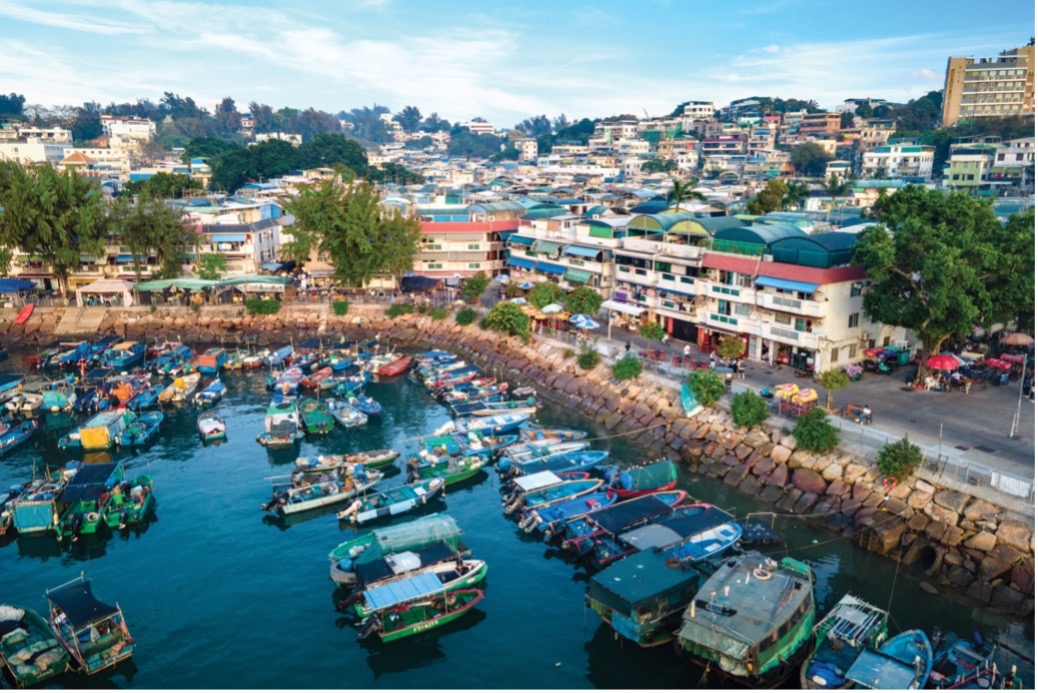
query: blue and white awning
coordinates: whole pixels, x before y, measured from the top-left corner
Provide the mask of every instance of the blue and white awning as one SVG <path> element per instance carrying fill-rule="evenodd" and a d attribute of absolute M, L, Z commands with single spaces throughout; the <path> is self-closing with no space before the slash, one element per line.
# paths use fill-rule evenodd
<path fill-rule="evenodd" d="M 814 284 L 764 276 L 760 276 L 755 281 L 755 285 L 790 291 L 794 291 L 807 294 L 813 293 L 818 289 L 818 285 Z"/>

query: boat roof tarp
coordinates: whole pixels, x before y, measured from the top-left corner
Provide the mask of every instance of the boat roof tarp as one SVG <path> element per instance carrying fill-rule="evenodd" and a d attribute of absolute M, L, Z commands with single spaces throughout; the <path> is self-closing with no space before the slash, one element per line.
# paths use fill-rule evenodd
<path fill-rule="evenodd" d="M 641 550 L 658 547 L 667 546 L 731 520 L 731 515 L 711 505 L 712 506 L 696 506 L 684 509 L 652 525 L 644 526 L 621 535 L 622 540 Z"/>
<path fill-rule="evenodd" d="M 400 290 L 406 293 L 425 292 L 433 291 L 442 285 L 442 281 L 436 278 L 421 276 L 405 276 L 400 279 Z"/>
<path fill-rule="evenodd" d="M 882 653 L 865 649 L 847 671 L 845 678 L 868 688 L 887 690 L 909 690 L 914 682 L 916 675 L 915 668 Z"/>
<path fill-rule="evenodd" d="M 667 556 L 661 553 L 641 552 L 624 558 L 592 577 L 588 589 L 589 597 L 623 614 L 628 614 L 640 604 L 679 589 L 696 589 L 700 576 L 698 572 L 666 567 Z"/>
<path fill-rule="evenodd" d="M 416 599 L 426 595 L 442 591 L 443 585 L 438 577 L 432 573 L 423 573 L 409 578 L 392 581 L 365 591 L 365 597 L 366 605 L 371 609 L 382 609 Z"/>
<path fill-rule="evenodd" d="M 57 588 L 48 592 L 47 597 L 65 612 L 74 630 L 78 630 L 98 621 L 118 613 L 118 608 L 100 601 L 92 594 L 91 583 L 90 579 Z"/>
<path fill-rule="evenodd" d="M 388 556 L 383 555 L 381 560 L 375 560 L 363 563 L 357 562 L 355 569 L 358 581 L 362 584 L 369 584 L 393 577 L 397 574 L 389 563 L 390 556 L 398 556 L 402 554 L 392 554 Z M 426 566 L 449 560 L 457 555 L 455 551 L 445 543 L 442 543 L 419 549 L 413 549 L 409 552 L 418 556 L 420 566 Z"/>
<path fill-rule="evenodd" d="M 98 464 L 85 464 L 79 469 L 66 487 L 66 491 L 79 486 L 84 486 L 96 484 L 103 484 L 112 476 L 118 466 L 118 463 L 102 463 Z M 64 494 L 62 499 L 64 502 Z"/>
<path fill-rule="evenodd" d="M 589 515 L 599 527 L 614 535 L 630 525 L 634 521 L 646 517 L 659 517 L 670 514 L 672 510 L 671 506 L 656 496 L 650 495 L 640 497 L 604 508 Z"/>

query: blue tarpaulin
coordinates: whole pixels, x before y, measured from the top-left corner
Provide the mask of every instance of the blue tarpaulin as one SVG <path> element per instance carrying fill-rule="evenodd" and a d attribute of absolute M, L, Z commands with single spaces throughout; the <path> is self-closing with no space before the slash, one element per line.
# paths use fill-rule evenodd
<path fill-rule="evenodd" d="M 519 267 L 528 270 L 534 268 L 534 261 L 513 256 L 508 259 L 506 263 L 508 266 Z"/>
<path fill-rule="evenodd" d="M 761 276 L 755 280 L 756 285 L 790 291 L 794 291 L 807 294 L 810 294 L 817 290 L 818 284 L 813 284 L 776 278 Z"/>
<path fill-rule="evenodd" d="M 0 280 L 0 293 L 14 293 L 24 291 L 30 291 L 35 288 L 35 284 L 32 282 L 27 280 L 12 278 L 4 278 Z"/>
<path fill-rule="evenodd" d="M 538 262 L 535 269 L 540 272 L 547 273 L 551 273 L 560 275 L 564 274 L 566 270 L 565 266 L 555 264 L 541 261 L 543 262 Z"/>
<path fill-rule="evenodd" d="M 211 239 L 213 243 L 242 243 L 246 241 L 246 234 L 216 233 L 211 233 Z"/>
<path fill-rule="evenodd" d="M 565 249 L 564 254 L 568 256 L 573 256 L 589 258 L 595 258 L 598 254 L 602 252 L 602 249 L 596 248 L 590 248 L 572 245 Z"/>

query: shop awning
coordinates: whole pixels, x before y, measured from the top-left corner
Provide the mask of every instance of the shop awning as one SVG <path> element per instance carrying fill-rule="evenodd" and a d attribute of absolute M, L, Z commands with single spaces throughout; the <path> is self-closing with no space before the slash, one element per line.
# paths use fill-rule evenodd
<path fill-rule="evenodd" d="M 562 244 L 555 242 L 541 240 L 534 243 L 533 251 L 538 254 L 544 254 L 548 255 L 553 254 L 558 251 Z"/>
<path fill-rule="evenodd" d="M 506 263 L 507 266 L 517 267 L 528 270 L 534 269 L 535 261 L 519 257 L 509 257 Z"/>
<path fill-rule="evenodd" d="M 508 240 L 509 243 L 513 245 L 520 245 L 528 247 L 533 245 L 535 239 L 518 235 L 512 235 Z"/>
<path fill-rule="evenodd" d="M 242 243 L 247 241 L 246 234 L 215 234 L 211 234 L 211 241 L 214 243 Z"/>
<path fill-rule="evenodd" d="M 555 264 L 541 261 L 536 264 L 535 269 L 540 272 L 551 274 L 563 275 L 566 270 L 565 266 Z"/>
<path fill-rule="evenodd" d="M 619 302 L 611 300 L 608 300 L 602 303 L 602 308 L 612 311 L 616 311 L 635 316 L 641 315 L 646 309 L 639 306 Z"/>
<path fill-rule="evenodd" d="M 566 270 L 564 277 L 566 280 L 582 284 L 586 283 L 591 277 L 591 272 L 571 268 Z"/>
<path fill-rule="evenodd" d="M 755 281 L 755 285 L 809 294 L 815 292 L 818 288 L 818 284 L 813 284 L 782 279 L 760 276 Z"/>
<path fill-rule="evenodd" d="M 596 258 L 602 251 L 602 249 L 596 248 L 590 248 L 570 245 L 564 251 L 564 255 L 571 256 L 589 258 Z"/>

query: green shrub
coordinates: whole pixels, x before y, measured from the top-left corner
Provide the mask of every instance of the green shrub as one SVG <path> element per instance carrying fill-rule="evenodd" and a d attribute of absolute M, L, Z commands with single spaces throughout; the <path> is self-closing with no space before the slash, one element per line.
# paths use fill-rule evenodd
<path fill-rule="evenodd" d="M 755 392 L 747 390 L 733 396 L 730 407 L 732 416 L 735 423 L 740 426 L 752 427 L 762 423 L 769 417 L 769 410 L 766 401 Z"/>
<path fill-rule="evenodd" d="M 562 353 L 564 358 L 568 359 L 574 357 L 576 353 L 571 347 L 564 348 Z"/>
<path fill-rule="evenodd" d="M 740 358 L 743 354 L 746 348 L 746 343 L 742 340 L 736 337 L 730 336 L 724 336 L 719 341 L 715 350 L 719 358 L 729 361 Z"/>
<path fill-rule="evenodd" d="M 475 321 L 477 314 L 475 310 L 471 308 L 464 308 L 459 310 L 455 317 L 456 323 L 463 326 L 470 325 Z"/>
<path fill-rule="evenodd" d="M 589 349 L 581 353 L 577 362 L 581 369 L 590 370 L 597 366 L 600 361 L 600 356 L 597 351 Z"/>
<path fill-rule="evenodd" d="M 876 461 L 877 468 L 885 476 L 901 481 L 910 476 L 919 466 L 923 460 L 921 448 L 911 443 L 906 435 L 903 439 L 883 446 L 877 454 Z"/>
<path fill-rule="evenodd" d="M 819 382 L 827 392 L 827 408 L 831 410 L 834 408 L 834 393 L 849 386 L 850 382 L 849 376 L 841 369 L 833 369 L 820 374 Z"/>
<path fill-rule="evenodd" d="M 399 316 L 413 312 L 414 308 L 411 304 L 402 304 L 392 303 L 386 311 L 387 317 L 394 319 Z"/>
<path fill-rule="evenodd" d="M 538 309 L 553 303 L 560 303 L 563 299 L 565 292 L 560 286 L 549 281 L 545 281 L 538 284 L 530 291 L 527 297 L 528 302 Z"/>
<path fill-rule="evenodd" d="M 725 393 L 726 389 L 723 379 L 716 373 L 710 370 L 695 370 L 689 373 L 687 380 L 692 393 L 701 406 L 711 408 L 718 402 Z"/>
<path fill-rule="evenodd" d="M 481 271 L 476 274 L 463 280 L 461 284 L 460 291 L 461 296 L 469 303 L 475 303 L 486 291 L 490 284 L 490 278 L 483 272 Z"/>
<path fill-rule="evenodd" d="M 595 290 L 585 286 L 578 286 L 566 296 L 564 305 L 567 312 L 575 314 L 585 314 L 590 316 L 594 316 L 599 312 L 603 300 L 601 295 Z"/>
<path fill-rule="evenodd" d="M 429 317 L 434 320 L 440 321 L 446 319 L 450 314 L 450 310 L 445 307 L 437 307 L 429 310 Z"/>
<path fill-rule="evenodd" d="M 518 304 L 503 302 L 494 306 L 481 323 L 482 327 L 500 332 L 508 335 L 519 336 L 525 341 L 529 339 L 530 333 L 530 319 Z"/>
<path fill-rule="evenodd" d="M 250 316 L 261 315 L 270 315 L 277 314 L 281 308 L 281 303 L 274 299 L 266 299 L 255 297 L 250 297 L 245 300 L 244 305 L 247 311 Z"/>
<path fill-rule="evenodd" d="M 666 333 L 664 329 L 660 324 L 653 322 L 648 322 L 640 325 L 638 331 L 641 336 L 647 339 L 657 341 L 661 340 Z"/>
<path fill-rule="evenodd" d="M 797 447 L 808 452 L 819 453 L 825 453 L 830 451 L 839 444 L 839 429 L 830 422 L 826 413 L 823 409 L 816 407 L 799 417 L 792 433 L 797 442 Z"/>
<path fill-rule="evenodd" d="M 334 315 L 339 316 L 339 317 L 344 316 L 348 313 L 349 303 L 347 300 L 337 300 L 332 302 L 332 308 Z"/>
<path fill-rule="evenodd" d="M 642 372 L 642 364 L 634 355 L 628 355 L 614 362 L 612 369 L 614 378 L 621 381 L 637 378 Z"/>
<path fill-rule="evenodd" d="M 430 311 L 430 307 L 424 304 L 420 304 L 413 307 L 413 311 L 421 315 L 425 315 Z"/>

